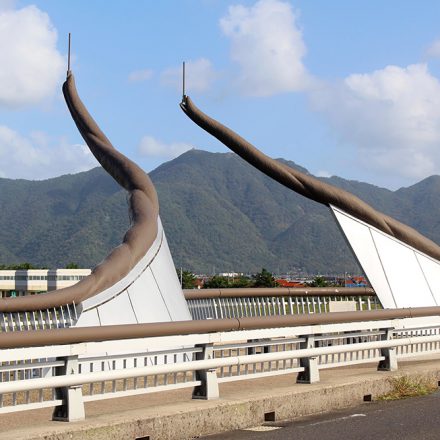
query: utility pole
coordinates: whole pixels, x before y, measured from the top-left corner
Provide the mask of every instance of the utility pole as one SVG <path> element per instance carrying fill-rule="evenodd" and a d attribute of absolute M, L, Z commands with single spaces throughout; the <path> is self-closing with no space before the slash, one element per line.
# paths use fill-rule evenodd
<path fill-rule="evenodd" d="M 182 98 L 184 99 L 186 95 L 185 94 L 185 61 L 183 61 L 182 70 Z"/>
<path fill-rule="evenodd" d="M 69 31 L 68 38 L 68 62 L 67 75 L 69 75 L 71 68 L 70 70 L 71 62 L 71 34 Z"/>

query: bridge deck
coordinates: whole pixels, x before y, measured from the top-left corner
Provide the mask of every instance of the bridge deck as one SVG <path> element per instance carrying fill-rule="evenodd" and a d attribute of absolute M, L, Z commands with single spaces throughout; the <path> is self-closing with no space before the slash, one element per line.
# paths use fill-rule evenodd
<path fill-rule="evenodd" d="M 80 439 L 92 438 L 96 440 L 143 439 L 157 440 L 188 439 L 201 435 L 258 425 L 264 421 L 265 412 L 269 418 L 274 411 L 277 421 L 356 405 L 363 401 L 365 395 L 371 394 L 373 398 L 387 391 L 390 386 L 388 378 L 405 374 L 413 376 L 428 376 L 437 382 L 440 378 L 440 355 L 401 361 L 397 372 L 377 372 L 372 364 L 321 371 L 321 382 L 309 385 L 295 384 L 295 375 L 291 375 L 221 384 L 221 399 L 213 401 L 203 401 L 191 400 L 191 390 L 173 391 L 86 403 L 86 421 L 68 423 L 51 421 L 51 410 L 47 409 L 0 415 L 0 439 Z"/>

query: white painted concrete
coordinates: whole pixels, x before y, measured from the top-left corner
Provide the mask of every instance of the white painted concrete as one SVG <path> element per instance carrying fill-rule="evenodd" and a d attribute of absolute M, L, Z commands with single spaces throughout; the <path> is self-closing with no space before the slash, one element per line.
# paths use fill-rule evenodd
<path fill-rule="evenodd" d="M 440 304 L 440 262 L 410 246 L 331 205 L 332 211 L 354 253 L 383 306 L 389 308 L 435 306 Z"/>

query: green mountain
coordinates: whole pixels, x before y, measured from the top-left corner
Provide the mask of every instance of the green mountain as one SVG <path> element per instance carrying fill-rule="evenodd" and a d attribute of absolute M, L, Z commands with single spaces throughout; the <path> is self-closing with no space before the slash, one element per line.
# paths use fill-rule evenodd
<path fill-rule="evenodd" d="M 67 175 L 43 181 L 35 181 L 0 179 L 0 212 L 2 212 L 0 234 L 0 263 L 7 264 L 26 261 L 44 267 L 63 267 L 70 262 L 75 262 L 85 267 L 93 266 L 100 261 L 112 247 L 120 243 L 123 233 L 128 228 L 128 218 L 125 200 L 125 194 L 115 182 L 99 167 L 90 171 L 73 175 Z"/>
<path fill-rule="evenodd" d="M 239 271 L 254 272 L 264 267 L 275 272 L 294 270 L 328 273 L 359 272 L 358 267 L 328 208 L 301 197 L 260 173 L 233 153 L 210 153 L 199 150 L 192 150 L 150 172 L 159 194 L 161 216 L 176 266 L 199 272 Z M 121 239 L 128 226 L 126 195 L 100 167 L 87 172 L 41 181 L 0 179 L 0 209 L 3 214 L 0 232 L 0 265 L 27 261 L 39 266 L 62 267 L 71 262 L 87 267 L 96 265 Z M 416 228 L 433 240 L 440 242 L 440 176 L 432 176 L 410 187 L 392 191 L 364 183 L 335 177 L 323 180 L 350 191 L 380 210 Z M 283 161 L 291 166 L 307 171 L 292 162 Z"/>

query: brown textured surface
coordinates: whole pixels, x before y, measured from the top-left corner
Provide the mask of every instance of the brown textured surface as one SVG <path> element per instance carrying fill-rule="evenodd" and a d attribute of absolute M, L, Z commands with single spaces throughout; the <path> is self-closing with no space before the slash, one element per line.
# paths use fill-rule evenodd
<path fill-rule="evenodd" d="M 205 114 L 197 108 L 189 97 L 184 96 L 180 106 L 187 116 L 198 125 L 219 140 L 249 163 L 273 179 L 296 192 L 310 199 L 326 205 L 332 205 L 415 248 L 440 261 L 440 247 L 435 243 L 412 228 L 376 210 L 362 200 L 348 192 L 325 183 L 311 176 L 289 167 L 265 155 L 235 132 Z"/>
<path fill-rule="evenodd" d="M 375 295 L 374 289 L 362 287 L 348 288 L 335 288 L 331 287 L 323 288 L 315 288 L 311 287 L 307 288 L 279 288 L 235 288 L 203 289 L 186 289 L 183 291 L 186 300 L 193 299 L 243 297 L 247 298 L 256 297 L 285 297 L 338 296 L 358 297 L 363 296 Z"/>
<path fill-rule="evenodd" d="M 156 238 L 158 229 L 157 223 L 159 208 L 156 191 L 148 175 L 138 166 L 114 148 L 88 112 L 78 95 L 73 76 L 70 72 L 63 86 L 63 93 L 70 112 L 82 136 L 93 154 L 103 167 L 129 194 L 129 213 L 131 221 L 131 226 L 124 236 L 122 244 L 112 250 L 108 256 L 99 264 L 95 267 L 90 275 L 73 286 L 53 291 L 43 295 L 0 299 L 0 312 L 29 311 L 50 308 L 75 302 L 77 304 L 94 295 L 110 287 L 123 278 L 141 260 Z"/>
<path fill-rule="evenodd" d="M 49 345 L 59 345 L 86 342 L 94 342 L 152 337 L 197 334 L 243 330 L 248 330 L 316 325 L 355 322 L 372 321 L 440 315 L 440 306 L 430 307 L 391 309 L 368 311 L 323 313 L 279 316 L 253 317 L 183 321 L 101 326 L 45 330 L 19 331 L 14 332 L 0 333 L 0 349 Z"/>

